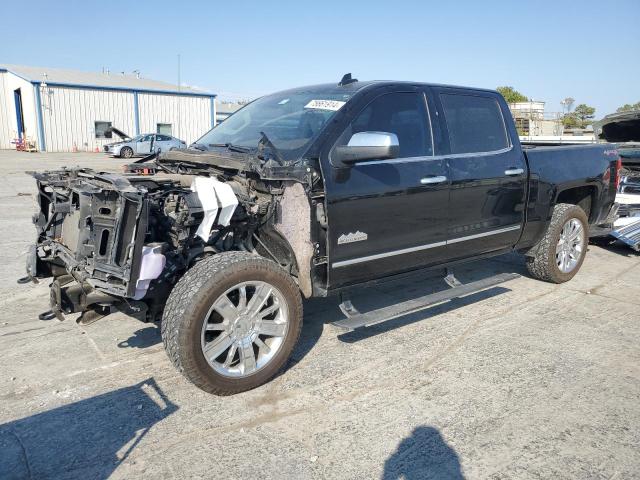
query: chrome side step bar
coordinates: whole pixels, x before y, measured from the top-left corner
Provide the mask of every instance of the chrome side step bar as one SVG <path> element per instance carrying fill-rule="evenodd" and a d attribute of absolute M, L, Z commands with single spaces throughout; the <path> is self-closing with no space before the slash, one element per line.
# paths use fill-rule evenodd
<path fill-rule="evenodd" d="M 452 273 L 448 273 L 444 280 L 451 288 L 396 304 L 366 313 L 360 313 L 353 305 L 349 299 L 344 301 L 339 305 L 346 318 L 332 323 L 336 327 L 349 331 L 378 324 L 399 317 L 417 312 L 439 303 L 471 294 L 520 277 L 517 273 L 504 273 L 466 284 L 462 284 L 454 277 Z"/>

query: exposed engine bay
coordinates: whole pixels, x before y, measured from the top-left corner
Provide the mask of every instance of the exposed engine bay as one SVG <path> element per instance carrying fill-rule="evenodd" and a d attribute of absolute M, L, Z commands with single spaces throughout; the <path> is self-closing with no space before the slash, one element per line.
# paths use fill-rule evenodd
<path fill-rule="evenodd" d="M 237 250 L 248 251 L 274 260 L 299 281 L 302 293 L 311 296 L 312 256 L 324 256 L 324 248 L 311 239 L 318 236 L 318 231 L 311 232 L 311 204 L 322 196 L 321 177 L 311 164 L 288 165 L 246 155 L 239 159 L 229 155 L 180 151 L 128 165 L 124 174 L 103 173 L 81 168 L 65 169 L 31 174 L 37 181 L 39 210 L 33 218 L 38 234 L 29 256 L 27 272 L 31 279 L 53 277 L 51 288 L 51 315 L 63 319 L 65 313 L 92 311 L 107 314 L 111 306 L 145 312 L 148 320 L 160 318 L 168 292 L 187 269 L 202 258 L 224 251 Z M 284 215 L 281 206 L 283 199 L 290 204 Z"/>

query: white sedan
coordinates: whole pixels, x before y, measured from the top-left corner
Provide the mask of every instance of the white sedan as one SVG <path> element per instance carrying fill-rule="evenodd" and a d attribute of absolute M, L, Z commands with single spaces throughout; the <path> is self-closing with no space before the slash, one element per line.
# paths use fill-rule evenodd
<path fill-rule="evenodd" d="M 135 137 L 130 140 L 111 144 L 105 146 L 105 152 L 119 157 L 128 158 L 135 156 L 141 156 L 148 155 L 152 153 L 159 153 L 177 149 L 186 148 L 186 142 L 171 136 L 162 134 L 143 134 Z"/>

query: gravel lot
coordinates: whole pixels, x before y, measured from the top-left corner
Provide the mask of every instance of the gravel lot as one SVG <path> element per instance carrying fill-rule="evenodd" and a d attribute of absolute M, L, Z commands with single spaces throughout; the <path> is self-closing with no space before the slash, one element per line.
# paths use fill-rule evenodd
<path fill-rule="evenodd" d="M 337 298 L 306 301 L 303 337 L 286 371 L 267 385 L 247 393 L 226 398 L 210 396 L 192 387 L 174 370 L 165 356 L 157 327 L 116 313 L 88 327 L 79 327 L 71 317 L 64 322 L 38 320 L 36 315 L 48 309 L 48 284 L 17 285 L 14 280 L 23 275 L 24 248 L 33 238 L 34 181 L 23 172 L 76 164 L 117 171 L 123 161 L 98 154 L 34 154 L 4 151 L 0 153 L 0 259 L 4 272 L 0 279 L 0 478 L 278 478 L 408 478 L 640 478 L 640 256 L 626 249 L 605 249 L 592 246 L 580 274 L 570 283 L 557 286 L 522 277 L 496 288 L 354 334 L 344 334 L 328 323 L 339 318 Z M 367 289 L 353 298 L 362 311 L 444 287 L 442 280 L 424 275 L 413 281 Z M 462 282 L 498 272 L 524 272 L 522 258 L 510 255 L 469 265 L 456 271 Z"/>

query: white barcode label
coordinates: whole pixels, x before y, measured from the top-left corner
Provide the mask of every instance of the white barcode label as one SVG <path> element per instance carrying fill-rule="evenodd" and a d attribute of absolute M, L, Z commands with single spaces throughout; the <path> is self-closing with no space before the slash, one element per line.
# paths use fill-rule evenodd
<path fill-rule="evenodd" d="M 318 109 L 322 110 L 337 111 L 347 102 L 335 100 L 312 100 L 303 108 L 310 109 Z"/>

